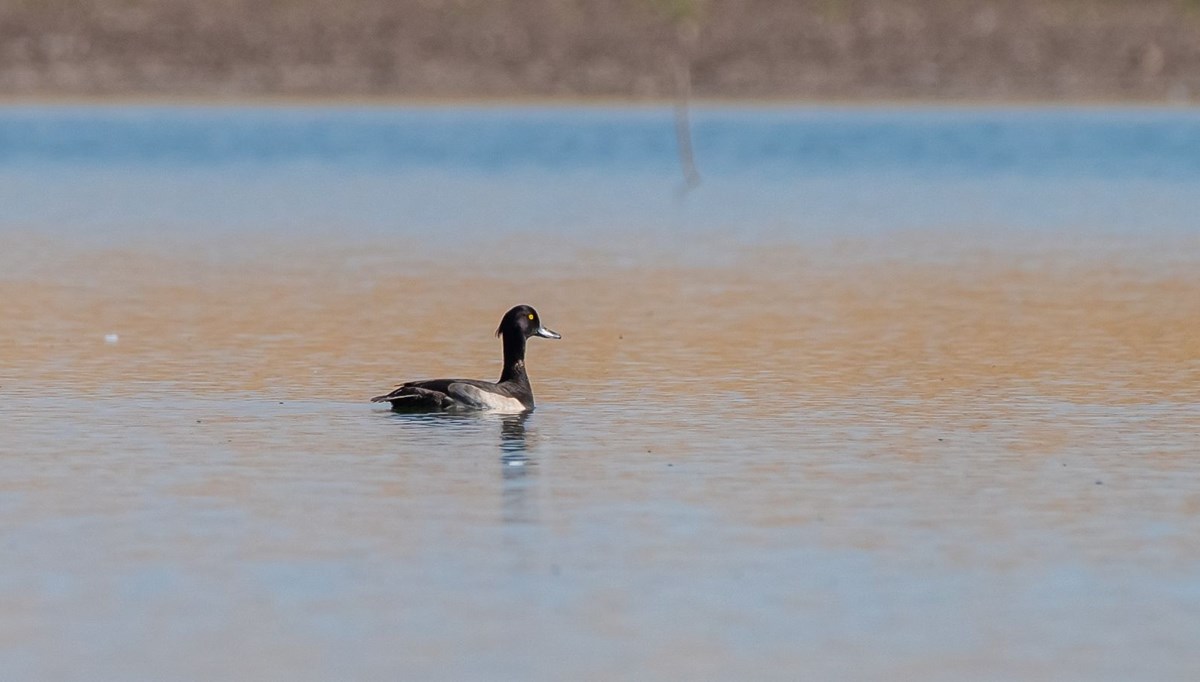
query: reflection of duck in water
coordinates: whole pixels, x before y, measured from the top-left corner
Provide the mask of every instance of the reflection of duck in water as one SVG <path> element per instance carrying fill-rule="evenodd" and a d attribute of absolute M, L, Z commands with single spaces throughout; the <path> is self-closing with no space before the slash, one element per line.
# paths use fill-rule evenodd
<path fill-rule="evenodd" d="M 538 516 L 536 503 L 535 462 L 530 455 L 530 449 L 536 442 L 536 430 L 533 436 L 533 443 L 528 442 L 526 424 L 531 416 L 530 412 L 501 415 L 500 448 L 501 475 L 504 482 L 501 491 L 502 519 L 507 524 L 525 524 L 535 522 Z"/>
<path fill-rule="evenodd" d="M 528 448 L 526 440 L 526 432 L 525 423 L 529 417 L 529 412 L 519 414 L 502 416 L 500 439 L 500 449 L 503 457 L 518 456 L 525 459 L 525 453 Z"/>
<path fill-rule="evenodd" d="M 373 398 L 371 402 L 390 402 L 394 411 L 487 410 L 508 413 L 519 413 L 534 409 L 534 400 L 524 361 L 526 341 L 531 336 L 559 339 L 560 335 L 542 326 L 537 312 L 531 306 L 519 305 L 508 311 L 502 319 L 496 334 L 503 339 L 504 365 L 500 380 L 495 383 L 480 380 L 442 379 L 415 381 L 404 383 L 388 394 Z"/>
<path fill-rule="evenodd" d="M 503 477 L 507 479 L 523 477 L 528 473 L 527 467 L 533 464 L 528 452 L 529 448 L 525 424 L 530 416 L 529 412 L 518 414 L 501 416 L 500 451 Z"/>

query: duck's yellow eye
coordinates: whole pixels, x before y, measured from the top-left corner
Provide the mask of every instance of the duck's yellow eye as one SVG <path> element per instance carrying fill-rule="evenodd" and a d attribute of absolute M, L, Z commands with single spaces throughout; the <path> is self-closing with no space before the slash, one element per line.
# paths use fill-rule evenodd
<path fill-rule="evenodd" d="M 532 314 L 528 314 L 528 319 L 532 321 L 533 320 L 535 319 L 535 315 L 531 313 Z"/>

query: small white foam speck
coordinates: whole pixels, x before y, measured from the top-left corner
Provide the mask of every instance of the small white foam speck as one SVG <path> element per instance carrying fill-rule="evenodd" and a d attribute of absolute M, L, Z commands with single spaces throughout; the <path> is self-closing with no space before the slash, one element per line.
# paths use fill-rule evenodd
<path fill-rule="evenodd" d="M 109 344 L 114 344 L 118 342 L 119 338 L 118 334 L 114 333 L 107 333 L 104 338 L 105 342 Z"/>

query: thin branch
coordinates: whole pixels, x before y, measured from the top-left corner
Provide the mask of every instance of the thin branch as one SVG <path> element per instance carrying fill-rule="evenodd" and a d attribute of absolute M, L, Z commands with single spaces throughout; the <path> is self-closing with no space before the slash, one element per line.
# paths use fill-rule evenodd
<path fill-rule="evenodd" d="M 679 168 L 683 173 L 683 184 L 676 193 L 676 197 L 681 201 L 700 184 L 700 172 L 696 168 L 696 154 L 692 151 L 690 106 L 691 96 L 691 63 L 685 55 L 679 54 L 674 61 L 674 80 L 676 80 L 676 107 L 674 107 L 674 119 L 676 119 L 676 141 L 679 151 Z"/>

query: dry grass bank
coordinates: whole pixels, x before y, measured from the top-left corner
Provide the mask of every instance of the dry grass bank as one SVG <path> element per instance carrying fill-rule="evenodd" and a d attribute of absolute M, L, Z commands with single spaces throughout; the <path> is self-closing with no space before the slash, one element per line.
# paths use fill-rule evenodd
<path fill-rule="evenodd" d="M 1053 100 L 1118 99 L 1186 101 L 1200 96 L 1200 3 L 1195 0 L 204 0 L 10 0 L 0 5 L 0 96 L 192 95 L 197 96 L 580 96 L 663 97 L 674 92 L 674 64 L 682 55 L 690 65 L 696 95 L 714 97 L 1037 99 Z"/>

